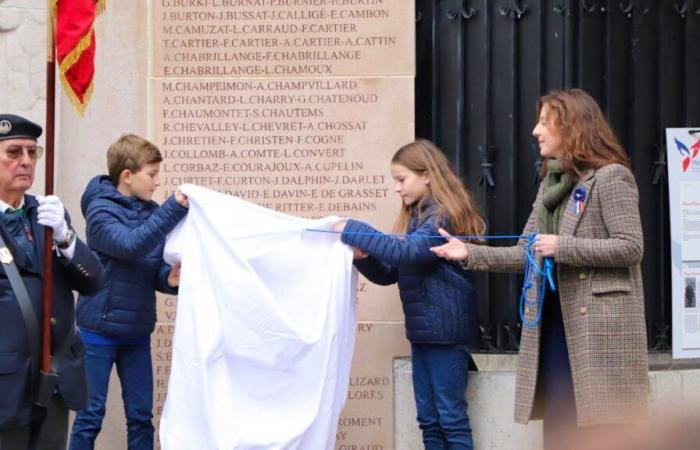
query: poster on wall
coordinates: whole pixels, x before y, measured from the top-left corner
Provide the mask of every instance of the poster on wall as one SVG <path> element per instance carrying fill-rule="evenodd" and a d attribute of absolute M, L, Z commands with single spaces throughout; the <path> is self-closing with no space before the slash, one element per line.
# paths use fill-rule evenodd
<path fill-rule="evenodd" d="M 700 284 L 700 127 L 695 128 L 666 128 L 669 190 L 669 202 L 671 238 L 673 327 L 673 358 L 700 358 L 700 303 L 698 299 Z"/>

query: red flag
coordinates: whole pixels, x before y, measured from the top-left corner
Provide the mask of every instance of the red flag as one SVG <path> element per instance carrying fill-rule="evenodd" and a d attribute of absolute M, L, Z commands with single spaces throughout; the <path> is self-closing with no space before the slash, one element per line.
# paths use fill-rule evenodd
<path fill-rule="evenodd" d="M 55 21 L 57 59 L 59 66 L 60 77 L 68 97 L 82 116 L 92 93 L 93 85 L 95 46 L 95 38 L 93 25 L 96 15 L 104 10 L 106 0 L 54 0 L 53 8 Z"/>

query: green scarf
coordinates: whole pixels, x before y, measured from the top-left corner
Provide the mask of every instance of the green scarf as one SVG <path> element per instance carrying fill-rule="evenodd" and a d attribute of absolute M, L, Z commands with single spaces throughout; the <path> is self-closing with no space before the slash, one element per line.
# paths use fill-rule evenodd
<path fill-rule="evenodd" d="M 555 159 L 551 159 L 547 161 L 547 173 L 543 181 L 544 185 L 544 190 L 541 207 L 538 212 L 539 232 L 545 234 L 558 234 L 560 222 L 566 207 L 568 197 L 577 181 L 570 174 L 563 171 L 559 160 Z"/>

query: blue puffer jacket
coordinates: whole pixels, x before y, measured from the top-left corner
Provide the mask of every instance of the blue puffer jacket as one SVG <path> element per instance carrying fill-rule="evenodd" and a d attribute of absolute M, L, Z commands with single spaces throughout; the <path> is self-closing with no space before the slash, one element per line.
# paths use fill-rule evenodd
<path fill-rule="evenodd" d="M 106 175 L 94 177 L 89 183 L 82 197 L 81 206 L 87 225 L 87 244 L 100 258 L 104 267 L 104 286 L 95 296 L 79 296 L 76 311 L 77 325 L 82 329 L 113 337 L 136 338 L 148 336 L 154 330 L 156 319 L 155 291 L 176 294 L 178 290 L 168 287 L 167 278 L 171 267 L 162 260 L 165 237 L 187 213 L 187 209 L 179 205 L 172 195 L 160 208 L 154 201 L 142 201 L 135 197 L 124 196 L 113 185 Z"/>
<path fill-rule="evenodd" d="M 424 238 L 419 236 L 438 236 L 437 229 L 441 227 L 451 231 L 448 222 L 441 217 L 440 209 L 431 202 L 426 202 L 421 209 L 421 214 L 415 213 L 410 223 L 408 233 L 411 237 L 400 239 L 383 234 L 366 224 L 349 219 L 342 235 L 342 242 L 367 252 L 370 257 L 354 262 L 359 271 L 372 282 L 382 285 L 398 283 L 405 319 L 407 338 L 413 343 L 467 344 L 473 349 L 478 335 L 477 299 L 470 272 L 463 270 L 458 264 L 441 259 L 431 252 L 430 247 L 443 244 L 443 238 Z"/>

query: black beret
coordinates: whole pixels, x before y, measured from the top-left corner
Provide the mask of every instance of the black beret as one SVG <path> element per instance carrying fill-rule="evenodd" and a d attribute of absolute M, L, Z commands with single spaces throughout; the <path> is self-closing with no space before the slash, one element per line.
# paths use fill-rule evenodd
<path fill-rule="evenodd" d="M 37 139 L 42 134 L 42 130 L 41 126 L 22 117 L 9 114 L 0 114 L 0 140 L 15 139 L 25 138 L 26 139 Z"/>

